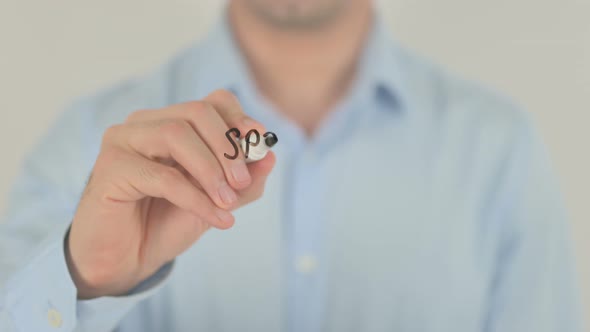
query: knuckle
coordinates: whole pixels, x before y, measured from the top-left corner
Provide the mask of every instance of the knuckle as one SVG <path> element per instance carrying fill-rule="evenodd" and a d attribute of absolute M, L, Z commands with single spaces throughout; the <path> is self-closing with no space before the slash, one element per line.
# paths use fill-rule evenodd
<path fill-rule="evenodd" d="M 125 152 L 118 148 L 112 147 L 108 147 L 103 149 L 98 159 L 97 158 L 97 162 L 102 162 L 108 165 L 109 164 L 113 165 L 119 163 L 125 159 Z"/>
<path fill-rule="evenodd" d="M 161 124 L 160 127 L 161 134 L 167 137 L 173 137 L 184 136 L 191 127 L 186 121 L 182 120 L 169 120 L 171 121 L 166 121 Z"/>
<path fill-rule="evenodd" d="M 177 183 L 181 180 L 181 175 L 179 171 L 174 168 L 170 167 L 162 167 L 159 171 L 159 178 L 162 183 L 167 184 L 172 184 Z"/>
<path fill-rule="evenodd" d="M 107 143 L 115 141 L 124 126 L 118 124 L 109 127 L 104 131 L 103 136 L 103 143 Z"/>
<path fill-rule="evenodd" d="M 211 105 L 202 100 L 199 100 L 195 101 L 190 101 L 185 103 L 186 106 L 190 111 L 195 112 L 200 112 L 204 111 L 209 108 L 211 108 Z"/>
<path fill-rule="evenodd" d="M 126 161 L 127 157 L 126 153 L 122 149 L 114 147 L 110 147 L 103 148 L 99 154 L 95 162 L 93 169 L 93 178 L 97 175 L 109 173 L 111 169 L 112 170 L 117 169 L 120 165 Z"/>
<path fill-rule="evenodd" d="M 205 114 L 209 114 L 215 112 L 215 110 L 213 106 L 209 103 L 205 101 L 196 101 L 192 103 L 194 103 L 198 106 L 189 107 L 189 118 L 194 121 L 200 121 L 200 120 Z"/>
<path fill-rule="evenodd" d="M 164 158 L 160 157 L 166 155 L 166 152 L 153 145 L 149 145 L 151 146 L 145 147 L 145 151 L 142 153 L 147 159 L 159 162 Z"/>
<path fill-rule="evenodd" d="M 158 178 L 157 173 L 154 169 L 153 167 L 145 166 L 141 166 L 137 168 L 137 173 L 140 179 L 145 182 L 150 183 L 156 182 Z"/>
<path fill-rule="evenodd" d="M 224 100 L 229 101 L 233 103 L 238 104 L 238 100 L 236 96 L 233 93 L 226 89 L 217 89 L 210 93 L 209 97 L 213 99 L 220 100 Z"/>
<path fill-rule="evenodd" d="M 148 183 L 157 183 L 168 184 L 178 177 L 174 173 L 174 169 L 170 167 L 155 165 L 143 165 L 137 168 L 138 174 L 141 180 Z"/>
<path fill-rule="evenodd" d="M 146 118 L 146 115 L 152 111 L 148 109 L 141 109 L 143 110 L 138 110 L 131 113 L 127 116 L 125 122 L 135 122 L 140 120 Z"/>

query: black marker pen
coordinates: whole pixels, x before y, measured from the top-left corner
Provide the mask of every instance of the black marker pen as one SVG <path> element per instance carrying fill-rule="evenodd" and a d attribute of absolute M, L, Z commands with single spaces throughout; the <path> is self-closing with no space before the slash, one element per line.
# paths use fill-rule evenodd
<path fill-rule="evenodd" d="M 247 156 L 246 163 L 251 163 L 263 159 L 271 148 L 278 142 L 278 138 L 275 134 L 271 132 L 266 132 L 263 137 L 261 141 L 259 137 L 254 138 L 253 138 L 251 134 L 249 139 L 250 143 L 249 146 L 246 146 L 246 138 L 240 139 L 240 146 L 243 151 Z M 259 142 L 260 143 L 256 144 L 256 138 L 258 138 Z"/>

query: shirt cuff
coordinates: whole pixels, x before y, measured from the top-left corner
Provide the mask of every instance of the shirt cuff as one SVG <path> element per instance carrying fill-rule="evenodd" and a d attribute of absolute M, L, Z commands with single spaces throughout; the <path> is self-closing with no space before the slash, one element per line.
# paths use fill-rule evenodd
<path fill-rule="evenodd" d="M 15 328 L 19 331 L 72 331 L 76 325 L 76 298 L 77 290 L 70 276 L 66 262 L 63 247 L 64 234 L 66 230 L 61 227 L 47 237 L 37 250 L 33 250 L 36 254 L 25 261 L 23 266 L 6 284 L 4 300 L 4 304 Z"/>
<path fill-rule="evenodd" d="M 20 331 L 71 331 L 75 329 L 95 331 L 105 331 L 112 330 L 129 311 L 140 301 L 150 296 L 163 286 L 174 266 L 174 261 L 168 263 L 153 275 L 139 284 L 126 295 L 114 297 L 104 297 L 88 300 L 77 300 L 77 289 L 69 273 L 64 252 L 64 239 L 67 229 L 60 228 L 50 235 L 42 245 L 40 250 L 34 250 L 39 254 L 27 261 L 22 269 L 14 275 L 6 284 L 4 300 L 4 305 L 8 312 L 15 328 Z"/>

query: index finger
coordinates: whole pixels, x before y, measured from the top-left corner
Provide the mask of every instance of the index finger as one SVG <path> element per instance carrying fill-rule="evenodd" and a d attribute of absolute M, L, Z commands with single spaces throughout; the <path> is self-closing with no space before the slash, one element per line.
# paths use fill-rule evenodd
<path fill-rule="evenodd" d="M 226 123 L 229 128 L 238 128 L 243 138 L 250 129 L 256 129 L 262 136 L 266 131 L 265 127 L 259 122 L 253 119 L 245 113 L 236 96 L 229 91 L 220 89 L 214 91 L 204 98 L 205 101 L 211 104 Z"/>

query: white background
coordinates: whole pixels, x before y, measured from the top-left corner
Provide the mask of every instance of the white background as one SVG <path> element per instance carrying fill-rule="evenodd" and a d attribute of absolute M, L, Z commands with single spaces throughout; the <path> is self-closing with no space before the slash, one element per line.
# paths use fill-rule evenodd
<path fill-rule="evenodd" d="M 513 97 L 532 112 L 549 148 L 560 177 L 570 212 L 580 280 L 586 316 L 590 317 L 590 160 L 590 47 L 590 0 L 507 0 L 485 1 L 461 0 L 381 0 L 380 11 L 390 24 L 397 39 L 407 46 L 462 75 L 482 82 Z M 160 64 L 176 51 L 203 35 L 209 24 L 215 20 L 223 1 L 175 0 L 113 0 L 91 1 L 58 0 L 44 1 L 0 0 L 0 190 L 0 210 L 22 158 L 66 104 L 78 95 L 88 93 L 124 78 L 141 73 Z"/>

